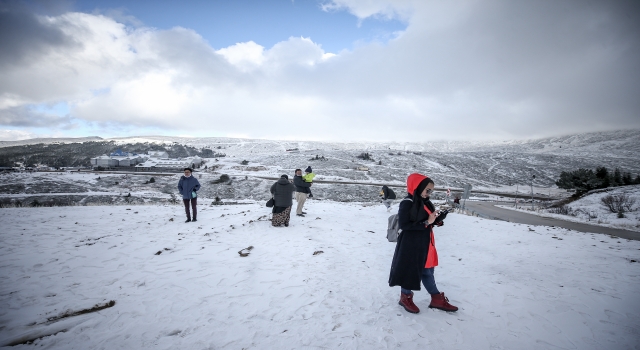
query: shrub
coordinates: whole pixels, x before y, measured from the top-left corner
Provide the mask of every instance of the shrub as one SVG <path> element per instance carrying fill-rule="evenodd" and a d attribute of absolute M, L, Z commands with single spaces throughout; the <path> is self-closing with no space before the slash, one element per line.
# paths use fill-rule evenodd
<path fill-rule="evenodd" d="M 212 184 L 226 183 L 226 182 L 230 181 L 230 177 L 226 174 L 221 174 L 219 178 L 220 179 L 211 181 Z"/>
<path fill-rule="evenodd" d="M 151 177 L 149 181 L 149 183 L 155 183 L 155 178 L 153 177 Z"/>
<path fill-rule="evenodd" d="M 244 159 L 241 163 L 241 165 L 248 165 L 249 163 L 249 161 L 245 160 Z"/>
<path fill-rule="evenodd" d="M 575 216 L 575 214 L 573 210 L 570 206 L 564 205 L 561 206 L 553 208 L 550 208 L 549 211 L 551 213 L 563 215 Z"/>
<path fill-rule="evenodd" d="M 355 157 L 363 160 L 367 160 L 374 161 L 374 160 L 368 152 L 364 152 L 359 155 Z"/>
<path fill-rule="evenodd" d="M 634 206 L 636 201 L 633 197 L 632 199 L 628 194 L 623 193 L 619 194 L 613 195 L 608 195 L 602 198 L 601 197 L 601 202 L 606 209 L 613 213 L 619 213 L 630 212 L 635 210 Z"/>

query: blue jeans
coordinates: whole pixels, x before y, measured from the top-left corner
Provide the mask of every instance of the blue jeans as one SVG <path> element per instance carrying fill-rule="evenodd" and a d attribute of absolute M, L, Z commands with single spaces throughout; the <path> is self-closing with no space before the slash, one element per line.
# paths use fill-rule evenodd
<path fill-rule="evenodd" d="M 424 268 L 422 272 L 421 279 L 423 284 L 425 288 L 429 294 L 441 294 L 437 288 L 434 277 L 434 267 L 430 268 Z M 408 289 L 401 288 L 401 292 L 404 294 L 410 295 L 412 292 Z"/>

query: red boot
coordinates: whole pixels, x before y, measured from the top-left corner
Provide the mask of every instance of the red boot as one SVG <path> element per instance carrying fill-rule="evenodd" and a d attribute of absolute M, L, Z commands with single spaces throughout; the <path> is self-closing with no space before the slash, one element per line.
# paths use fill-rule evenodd
<path fill-rule="evenodd" d="M 419 313 L 419 308 L 414 304 L 412 300 L 413 296 L 413 292 L 409 295 L 401 293 L 401 297 L 399 303 L 399 305 L 403 306 L 405 310 L 411 313 Z"/>
<path fill-rule="evenodd" d="M 450 304 L 447 297 L 445 297 L 444 293 L 439 293 L 441 294 L 433 294 L 431 295 L 432 299 L 429 308 L 434 308 L 441 309 L 441 310 L 453 312 L 458 310 L 458 307 L 454 306 Z"/>

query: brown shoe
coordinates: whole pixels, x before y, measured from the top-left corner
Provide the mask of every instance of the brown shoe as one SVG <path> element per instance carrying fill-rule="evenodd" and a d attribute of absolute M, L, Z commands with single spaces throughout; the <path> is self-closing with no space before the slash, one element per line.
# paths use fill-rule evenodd
<path fill-rule="evenodd" d="M 401 297 L 399 303 L 399 305 L 403 306 L 406 311 L 412 313 L 419 313 L 419 308 L 413 303 L 412 299 L 414 294 L 413 293 L 413 292 L 409 295 L 401 293 Z"/>
<path fill-rule="evenodd" d="M 438 294 L 433 294 L 431 295 L 432 299 L 429 308 L 435 308 L 440 309 L 445 311 L 454 312 L 458 310 L 458 307 L 454 306 L 450 304 L 448 298 L 443 294 L 445 293 L 442 293 Z"/>

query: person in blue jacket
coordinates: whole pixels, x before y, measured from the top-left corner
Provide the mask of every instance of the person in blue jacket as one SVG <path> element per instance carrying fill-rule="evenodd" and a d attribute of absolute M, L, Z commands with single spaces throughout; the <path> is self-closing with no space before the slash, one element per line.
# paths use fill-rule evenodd
<path fill-rule="evenodd" d="M 197 222 L 197 192 L 201 187 L 199 182 L 196 178 L 192 176 L 192 168 L 184 168 L 184 176 L 181 177 L 179 181 L 178 186 L 179 191 L 183 198 L 187 219 L 185 222 Z M 190 202 L 193 213 L 193 221 L 191 218 L 189 207 Z"/>

